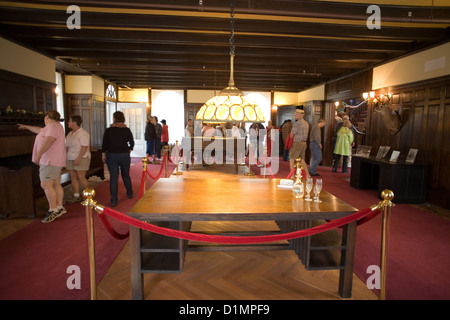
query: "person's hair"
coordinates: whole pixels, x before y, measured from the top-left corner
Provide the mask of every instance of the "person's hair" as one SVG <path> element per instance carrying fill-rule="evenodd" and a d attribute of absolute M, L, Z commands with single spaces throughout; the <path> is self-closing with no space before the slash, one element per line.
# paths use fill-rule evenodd
<path fill-rule="evenodd" d="M 125 121 L 125 117 L 123 113 L 124 112 L 118 111 L 117 111 L 113 113 L 113 116 L 114 122 L 119 122 L 124 123 Z"/>
<path fill-rule="evenodd" d="M 324 122 L 325 123 L 326 122 L 324 118 L 320 118 L 318 121 L 318 123 Z"/>
<path fill-rule="evenodd" d="M 70 115 L 69 117 L 71 121 L 76 123 L 78 127 L 80 127 L 82 123 L 82 119 L 80 115 Z"/>
<path fill-rule="evenodd" d="M 49 117 L 48 118 L 53 120 L 60 121 L 60 113 L 58 111 L 54 110 L 51 110 L 47 111 L 45 115 Z"/>

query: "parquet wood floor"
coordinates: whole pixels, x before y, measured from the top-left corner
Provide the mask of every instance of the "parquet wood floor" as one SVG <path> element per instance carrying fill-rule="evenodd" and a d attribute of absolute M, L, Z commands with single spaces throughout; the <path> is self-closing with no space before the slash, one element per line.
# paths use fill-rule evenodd
<path fill-rule="evenodd" d="M 342 299 L 337 292 L 339 274 L 338 270 L 314 271 L 307 271 L 293 251 L 277 251 L 196 252 L 187 252 L 183 272 L 170 274 L 144 274 L 144 299 L 149 300 L 319 300 Z M 114 262 L 98 286 L 98 299 L 107 300 L 126 300 L 131 299 L 130 271 L 130 247 L 128 242 Z M 227 222 L 223 223 L 195 222 L 192 230 L 214 231 L 223 229 L 234 230 L 242 229 L 249 230 L 276 230 L 276 224 L 271 222 L 245 223 Z M 374 300 L 378 297 L 354 274 L 352 299 L 365 300 Z"/>

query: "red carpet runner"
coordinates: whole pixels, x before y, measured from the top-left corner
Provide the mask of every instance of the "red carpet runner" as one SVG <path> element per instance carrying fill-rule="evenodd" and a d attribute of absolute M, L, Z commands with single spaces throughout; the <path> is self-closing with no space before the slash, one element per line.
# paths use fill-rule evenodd
<path fill-rule="evenodd" d="M 85 219 L 85 207 L 80 204 L 66 205 L 67 213 L 53 222 L 44 224 L 37 220 L 4 239 L 0 241 L 0 300 L 12 299 L 17 300 L 66 300 L 89 299 L 89 269 L 87 259 L 86 228 Z M 98 284 L 126 242 L 126 240 L 118 240 L 112 237 L 104 227 L 97 215 L 94 215 L 97 280 Z M 130 170 L 130 175 L 132 179 L 134 195 L 133 199 L 128 199 L 122 181 L 119 179 L 119 203 L 115 209 L 121 212 L 126 212 L 137 202 L 142 173 L 142 165 L 139 160 Z M 72 273 L 67 273 L 67 268 L 72 265 L 79 266 L 81 271 L 81 289 L 68 289 L 66 284 L 67 280 Z M 95 199 L 102 204 L 109 205 L 109 181 L 105 181 L 95 188 L 96 194 Z M 127 225 L 114 221 L 110 222 L 119 233 L 126 233 L 129 229 Z M 159 173 L 160 165 L 148 165 L 154 177 Z M 156 181 L 148 178 L 147 182 L 149 187 Z M 169 170 L 173 171 L 174 165 L 169 163 Z"/>

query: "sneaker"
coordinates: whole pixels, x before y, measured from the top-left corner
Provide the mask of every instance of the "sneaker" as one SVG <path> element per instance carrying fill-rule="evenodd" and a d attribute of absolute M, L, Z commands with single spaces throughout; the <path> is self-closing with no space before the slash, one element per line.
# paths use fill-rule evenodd
<path fill-rule="evenodd" d="M 59 217 L 68 212 L 66 210 L 64 207 L 60 207 L 56 213 L 56 216 Z"/>
<path fill-rule="evenodd" d="M 48 210 L 46 214 L 45 218 L 41 219 L 41 222 L 44 223 L 48 223 L 54 221 L 57 217 L 57 213 L 59 212 L 53 212 L 55 211 Z"/>
<path fill-rule="evenodd" d="M 75 202 L 80 202 L 84 199 L 82 199 L 81 196 L 75 197 L 77 196 L 74 196 L 68 200 L 67 203 L 68 204 L 77 203 Z"/>

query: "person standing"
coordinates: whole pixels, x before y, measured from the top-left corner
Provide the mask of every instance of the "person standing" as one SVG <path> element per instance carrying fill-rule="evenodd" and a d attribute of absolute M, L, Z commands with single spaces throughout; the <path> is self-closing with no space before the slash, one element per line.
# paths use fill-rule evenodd
<path fill-rule="evenodd" d="M 347 169 L 348 156 L 352 155 L 351 154 L 351 147 L 353 143 L 354 136 L 352 130 L 351 131 L 352 123 L 348 120 L 344 120 L 342 127 L 338 130 L 337 137 L 335 148 L 334 150 L 335 158 L 333 167 L 332 172 L 336 172 L 339 164 L 341 155 L 343 156 L 342 172 L 344 173 L 348 172 Z"/>
<path fill-rule="evenodd" d="M 34 144 L 32 154 L 32 162 L 39 166 L 39 175 L 42 187 L 45 193 L 49 207 L 45 217 L 40 221 L 43 223 L 49 223 L 67 212 L 63 205 L 64 192 L 61 183 L 61 173 L 62 169 L 66 164 L 65 136 L 63 127 L 60 123 L 60 113 L 54 110 L 51 110 L 45 113 L 44 122 L 46 126 L 42 127 L 17 124 L 19 130 L 29 130 L 37 135 Z"/>
<path fill-rule="evenodd" d="M 266 127 L 266 141 L 267 153 L 267 157 L 269 157 L 271 156 L 272 142 L 272 130 L 276 128 L 272 125 L 272 121 L 270 120 L 269 119 L 268 124 Z"/>
<path fill-rule="evenodd" d="M 79 181 L 80 181 L 83 188 L 86 189 L 89 187 L 88 181 L 86 177 L 86 172 L 89 170 L 91 154 L 89 149 L 90 141 L 90 136 L 88 132 L 81 127 L 82 119 L 80 115 L 69 115 L 68 126 L 71 130 L 66 137 L 66 148 L 67 152 L 66 157 L 67 158 L 66 165 L 66 169 L 70 171 L 71 183 L 73 191 L 73 197 L 67 201 L 68 203 L 81 202 L 83 198 L 80 196 Z"/>
<path fill-rule="evenodd" d="M 161 158 L 161 144 L 162 128 L 161 124 L 158 121 L 158 117 L 156 116 L 154 116 L 154 122 L 156 134 L 155 146 L 156 162 L 154 158 L 153 163 L 159 163 L 159 161 Z"/>
<path fill-rule="evenodd" d="M 321 130 L 319 130 L 325 126 L 325 119 L 320 118 L 317 123 L 312 129 L 310 135 L 310 147 L 312 155 L 312 160 L 309 168 L 309 172 L 311 176 L 320 176 L 316 171 L 317 167 L 322 160 Z"/>
<path fill-rule="evenodd" d="M 300 109 L 296 109 L 294 115 L 296 121 L 293 126 L 290 134 L 293 139 L 292 147 L 289 152 L 290 164 L 290 170 L 292 171 L 295 166 L 295 162 L 296 158 L 300 157 L 302 162 L 303 167 L 307 176 L 309 176 L 309 172 L 305 160 L 305 155 L 307 146 L 307 142 L 309 129 L 309 124 L 304 119 L 304 110 Z"/>
<path fill-rule="evenodd" d="M 115 207 L 118 203 L 118 184 L 119 170 L 120 170 L 122 178 L 128 198 L 132 198 L 133 194 L 131 179 L 129 173 L 131 161 L 130 158 L 130 154 L 134 147 L 134 141 L 133 136 L 129 128 L 125 124 L 125 117 L 122 111 L 116 111 L 113 115 L 113 123 L 110 127 L 106 129 L 103 137 L 102 150 L 102 160 L 107 164 L 110 175 L 110 191 L 111 197 L 110 202 L 112 207 Z"/>
<path fill-rule="evenodd" d="M 165 148 L 166 144 L 167 146 L 169 141 L 169 136 L 168 127 L 164 118 L 162 121 L 161 119 L 162 127 L 161 143 L 161 147 L 164 148 Z"/>
<path fill-rule="evenodd" d="M 155 148 L 156 134 L 156 130 L 153 117 L 150 117 L 150 120 L 147 122 L 144 135 L 146 142 L 147 146 L 146 151 L 146 156 L 147 158 L 152 157 L 151 161 L 155 162 Z"/>
<path fill-rule="evenodd" d="M 220 123 L 219 126 L 216 126 L 216 131 L 215 136 L 217 137 L 221 137 L 226 138 L 227 136 L 227 129 L 225 127 L 225 123 Z"/>
<path fill-rule="evenodd" d="M 281 128 L 281 132 L 283 144 L 283 160 L 285 161 L 289 161 L 289 150 L 285 149 L 286 141 L 292 130 L 292 123 L 290 119 L 289 119 L 285 121 Z"/>
<path fill-rule="evenodd" d="M 185 128 L 185 136 L 187 137 L 191 136 L 189 137 L 194 137 L 194 128 L 192 123 L 192 119 L 188 119 L 188 123 Z"/>
<path fill-rule="evenodd" d="M 256 164 L 257 162 L 258 156 L 258 135 L 259 127 L 257 123 L 252 123 L 252 124 L 249 128 L 249 149 L 248 153 L 249 155 L 249 160 L 252 164 Z M 254 160 L 256 163 L 253 163 Z"/>

